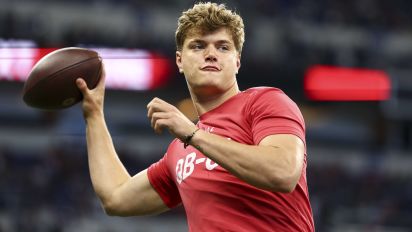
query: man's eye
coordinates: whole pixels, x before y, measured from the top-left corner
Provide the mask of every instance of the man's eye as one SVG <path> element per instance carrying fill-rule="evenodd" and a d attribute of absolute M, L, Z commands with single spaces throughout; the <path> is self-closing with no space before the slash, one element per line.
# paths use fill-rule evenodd
<path fill-rule="evenodd" d="M 219 50 L 225 51 L 228 51 L 229 50 L 229 46 L 221 46 L 220 45 Z"/>
<path fill-rule="evenodd" d="M 204 47 L 200 44 L 194 44 L 190 47 L 193 49 L 197 49 L 195 50 L 201 49 Z"/>

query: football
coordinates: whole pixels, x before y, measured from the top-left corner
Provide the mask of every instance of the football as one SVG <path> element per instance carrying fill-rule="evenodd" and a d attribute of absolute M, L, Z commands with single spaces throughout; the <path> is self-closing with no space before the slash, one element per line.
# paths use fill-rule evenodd
<path fill-rule="evenodd" d="M 82 100 L 82 95 L 75 82 L 77 78 L 82 77 L 85 81 L 89 89 L 95 88 L 100 78 L 102 66 L 102 59 L 96 51 L 83 48 L 73 47 L 69 47 L 56 50 L 46 55 L 37 62 L 32 69 L 24 85 L 23 92 L 23 101 L 29 106 L 40 109 L 49 110 L 56 110 L 70 107 Z"/>

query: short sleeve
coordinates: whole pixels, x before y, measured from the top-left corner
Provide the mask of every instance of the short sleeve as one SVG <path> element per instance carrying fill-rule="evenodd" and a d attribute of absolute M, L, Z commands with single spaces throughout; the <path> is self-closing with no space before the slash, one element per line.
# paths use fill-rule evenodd
<path fill-rule="evenodd" d="M 163 201 L 169 208 L 173 208 L 181 203 L 180 195 L 177 187 L 167 168 L 166 159 L 167 161 L 167 153 L 164 157 L 157 162 L 153 164 L 149 167 L 147 172 L 148 174 L 148 178 L 150 183 L 159 195 Z"/>
<path fill-rule="evenodd" d="M 292 134 L 298 136 L 305 144 L 305 126 L 303 117 L 297 105 L 284 93 L 280 90 L 275 88 L 264 88 L 257 93 L 250 104 L 250 114 L 252 125 L 253 142 L 258 145 L 264 137 L 275 134 Z"/>

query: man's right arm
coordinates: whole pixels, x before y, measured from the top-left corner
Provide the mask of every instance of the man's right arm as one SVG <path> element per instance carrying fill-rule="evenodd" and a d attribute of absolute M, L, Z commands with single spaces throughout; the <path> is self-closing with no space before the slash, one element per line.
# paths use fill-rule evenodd
<path fill-rule="evenodd" d="M 107 214 L 112 215 L 126 216 L 133 215 L 143 215 L 160 213 L 168 209 L 158 194 L 151 185 L 145 170 L 136 175 L 131 177 L 117 155 L 109 132 L 104 118 L 103 107 L 105 88 L 105 71 L 103 66 L 100 80 L 96 88 L 90 90 L 82 78 L 77 79 L 76 83 L 83 96 L 82 108 L 84 117 L 86 122 L 86 133 L 88 156 L 90 174 L 93 186 L 96 193 L 100 199 Z"/>
<path fill-rule="evenodd" d="M 135 176 L 131 177 L 117 155 L 110 135 L 104 120 L 103 115 L 95 118 L 88 118 L 86 131 L 87 143 L 89 166 L 91 178 L 95 192 L 99 197 L 107 214 L 111 215 L 124 216 L 141 215 L 158 214 L 169 209 L 163 202 L 158 194 L 150 184 L 147 174 L 147 170 L 143 170 Z"/>

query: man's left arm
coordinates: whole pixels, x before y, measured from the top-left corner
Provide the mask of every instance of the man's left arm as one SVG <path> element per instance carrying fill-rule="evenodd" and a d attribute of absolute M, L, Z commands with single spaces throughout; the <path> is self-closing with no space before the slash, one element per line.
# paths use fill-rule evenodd
<path fill-rule="evenodd" d="M 283 134 L 269 135 L 262 139 L 258 145 L 248 145 L 229 140 L 221 136 L 209 133 L 199 129 L 194 135 L 188 143 L 198 149 L 205 155 L 237 177 L 256 187 L 267 190 L 287 193 L 293 191 L 300 178 L 303 166 L 305 149 L 303 141 L 297 136 L 290 134 Z M 198 128 L 174 106 L 158 98 L 154 98 L 148 105 L 148 116 L 155 132 L 159 133 L 164 129 L 168 129 L 171 134 L 184 141 L 186 137 L 195 131 Z"/>
<path fill-rule="evenodd" d="M 220 136 L 208 133 L 200 129 L 193 137 L 190 142 L 191 145 L 198 148 L 202 153 L 239 178 L 256 187 L 272 191 L 288 193 L 293 191 L 299 180 L 302 171 L 304 159 L 304 144 L 300 138 L 291 134 L 286 134 L 270 135 L 261 140 L 260 145 L 248 145 L 229 140 Z"/>

